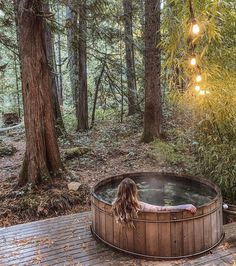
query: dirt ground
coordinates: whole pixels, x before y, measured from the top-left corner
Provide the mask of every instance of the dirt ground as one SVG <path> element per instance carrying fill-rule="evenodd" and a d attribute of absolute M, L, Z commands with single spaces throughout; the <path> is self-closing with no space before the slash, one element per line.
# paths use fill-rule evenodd
<path fill-rule="evenodd" d="M 164 162 L 155 160 L 149 155 L 150 145 L 141 142 L 142 130 L 142 123 L 137 119 L 137 121 L 127 121 L 123 124 L 119 123 L 105 122 L 101 123 L 86 133 L 74 133 L 69 136 L 70 141 L 66 138 L 59 140 L 60 144 L 62 159 L 67 170 L 67 173 L 63 179 L 56 179 L 49 184 L 40 186 L 36 189 L 31 189 L 30 185 L 24 188 L 19 189 L 17 186 L 18 176 L 22 163 L 25 147 L 24 130 L 20 129 L 1 134 L 0 138 L 6 146 L 11 145 L 15 147 L 16 151 L 13 155 L 0 157 L 0 226 L 7 226 L 46 218 L 60 215 L 78 212 L 90 209 L 90 197 L 89 192 L 96 182 L 109 176 L 122 173 L 144 171 L 173 171 L 170 167 L 166 167 Z M 67 186 L 70 181 L 76 181 L 83 184 L 80 189 L 76 192 L 69 191 Z M 74 152 L 78 149 L 86 152 Z"/>

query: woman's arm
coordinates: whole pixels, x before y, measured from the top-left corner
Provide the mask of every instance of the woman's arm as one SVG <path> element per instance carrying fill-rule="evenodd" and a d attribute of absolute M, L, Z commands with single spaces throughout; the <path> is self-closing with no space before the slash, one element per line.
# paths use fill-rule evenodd
<path fill-rule="evenodd" d="M 189 211 L 194 214 L 195 212 L 196 214 L 196 210 L 197 210 L 195 206 L 191 204 L 186 204 L 184 205 L 168 206 L 165 208 L 168 210 L 185 210 Z"/>
<path fill-rule="evenodd" d="M 191 212 L 191 213 L 195 213 L 197 209 L 196 208 L 194 205 L 190 204 L 183 205 L 169 206 L 158 206 L 142 202 L 140 202 L 141 210 L 143 211 L 154 212 L 161 211 L 178 210 L 187 210 Z"/>

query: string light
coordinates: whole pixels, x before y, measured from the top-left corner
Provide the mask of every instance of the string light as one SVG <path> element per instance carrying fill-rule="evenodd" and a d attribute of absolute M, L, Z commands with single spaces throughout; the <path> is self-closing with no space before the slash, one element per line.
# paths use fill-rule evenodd
<path fill-rule="evenodd" d="M 201 82 L 202 80 L 202 76 L 201 75 L 197 75 L 196 78 L 196 82 Z"/>
<path fill-rule="evenodd" d="M 191 57 L 190 63 L 193 67 L 194 66 L 197 64 L 197 61 L 195 57 L 193 57 L 192 59 Z"/>
<path fill-rule="evenodd" d="M 199 85 L 197 85 L 196 84 L 195 89 L 197 92 L 201 91 L 201 89 Z"/>
<path fill-rule="evenodd" d="M 200 30 L 200 28 L 198 24 L 196 22 L 194 25 L 193 23 L 192 29 L 192 33 L 196 35 L 199 34 Z"/>
<path fill-rule="evenodd" d="M 197 61 L 197 56 L 194 51 L 196 46 L 195 47 L 194 43 L 197 38 L 192 35 L 197 35 L 200 33 L 201 29 L 199 24 L 196 18 L 195 19 L 192 3 L 192 1 L 190 0 L 190 7 L 191 21 L 190 32 L 189 30 L 190 38 L 190 42 L 191 40 L 190 46 L 192 55 L 189 62 L 192 67 L 196 67 L 193 69 L 196 71 L 194 79 L 194 83 L 196 83 L 194 86 L 195 92 L 196 90 L 199 94 L 200 95 L 205 95 L 210 93 L 209 91 L 205 89 L 201 89 L 201 88 L 200 84 L 202 80 L 201 71 L 198 60 Z"/>

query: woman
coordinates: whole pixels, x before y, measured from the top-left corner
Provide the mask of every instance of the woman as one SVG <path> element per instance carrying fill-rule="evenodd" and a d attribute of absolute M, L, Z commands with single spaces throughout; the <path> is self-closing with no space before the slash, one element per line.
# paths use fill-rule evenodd
<path fill-rule="evenodd" d="M 138 192 L 137 187 L 134 181 L 130 178 L 126 178 L 121 181 L 118 187 L 117 196 L 112 205 L 112 210 L 116 219 L 118 223 L 126 224 L 129 226 L 133 226 L 132 219 L 137 217 L 138 210 L 139 211 L 155 212 L 159 211 L 180 210 L 187 210 L 194 214 L 196 211 L 196 207 L 191 204 L 182 205 L 174 206 L 159 206 L 153 205 L 146 203 L 138 201 Z"/>

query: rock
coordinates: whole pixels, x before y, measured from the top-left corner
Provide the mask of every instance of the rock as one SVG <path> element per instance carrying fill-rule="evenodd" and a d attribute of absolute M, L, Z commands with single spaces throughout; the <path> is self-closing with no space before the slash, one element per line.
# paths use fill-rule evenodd
<path fill-rule="evenodd" d="M 80 187 L 82 184 L 78 182 L 70 182 L 68 185 L 68 189 L 71 191 L 77 191 Z"/>

